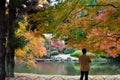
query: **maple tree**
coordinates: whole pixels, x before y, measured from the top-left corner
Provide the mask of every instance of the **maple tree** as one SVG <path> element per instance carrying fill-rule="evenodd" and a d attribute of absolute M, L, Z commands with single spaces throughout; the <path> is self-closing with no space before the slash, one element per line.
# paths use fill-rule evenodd
<path fill-rule="evenodd" d="M 42 37 L 36 33 L 34 32 L 26 32 L 25 24 L 26 25 L 28 25 L 24 23 L 24 24 L 20 22 L 18 23 L 19 25 L 19 27 L 16 31 L 16 36 L 19 37 L 23 36 L 27 42 L 23 47 L 16 47 L 15 52 L 16 60 L 18 60 L 20 61 L 16 63 L 21 63 L 28 62 L 26 64 L 28 68 L 28 69 L 32 67 L 33 66 L 35 66 L 35 60 L 36 58 L 40 58 L 44 55 L 46 55 L 46 48 L 44 46 L 44 41 L 43 37 Z M 24 42 L 26 42 L 21 40 L 22 44 L 21 44 L 22 46 Z"/>
<path fill-rule="evenodd" d="M 51 7 L 47 9 L 42 13 L 38 12 L 37 14 L 32 14 L 34 15 L 30 16 L 29 22 L 30 20 L 36 23 L 37 31 L 41 33 L 52 33 L 54 36 L 54 38 L 64 40 L 66 41 L 68 47 L 76 47 L 77 49 L 81 49 L 84 47 L 85 47 L 89 50 L 87 51 L 93 52 L 100 55 L 103 54 L 107 56 L 118 56 L 116 55 L 120 53 L 120 30 L 120 14 L 119 16 L 120 10 L 119 1 L 117 0 L 106 1 L 100 0 L 87 0 L 81 1 L 77 0 L 74 0 L 70 1 L 66 1 L 57 5 L 53 8 Z M 44 18 L 43 23 L 39 23 L 42 21 L 37 18 L 37 17 L 41 17 L 43 14 Z"/>
<path fill-rule="evenodd" d="M 89 48 L 87 49 L 91 52 L 100 53 L 100 55 L 103 51 L 105 55 L 106 53 L 107 55 L 105 56 L 117 56 L 117 54 L 119 54 L 120 50 L 119 52 L 120 46 L 119 48 L 120 42 L 119 44 L 120 39 L 118 38 L 120 38 L 120 34 L 119 32 L 120 28 L 119 27 L 119 23 L 117 22 L 119 18 L 119 12 L 118 8 L 107 5 L 108 4 L 111 4 L 111 2 L 109 3 L 109 1 L 105 3 L 102 1 L 98 0 L 99 1 L 91 10 L 91 7 L 86 7 L 82 8 L 82 11 L 84 11 L 84 14 L 89 14 L 89 15 L 81 17 L 79 13 L 74 14 L 80 17 L 77 17 L 77 19 L 71 16 L 70 15 L 69 21 L 71 21 L 72 22 L 67 25 L 66 24 L 64 25 L 68 26 L 74 23 L 75 23 L 75 26 L 77 30 L 82 30 L 87 33 L 86 37 L 81 40 L 81 43 L 79 39 L 80 44 L 77 44 L 76 43 L 74 39 L 71 39 L 70 42 L 70 46 L 72 42 L 72 44 L 76 44 L 75 46 L 77 46 L 78 49 L 82 49 L 84 47 Z M 61 30 L 69 30 L 69 31 L 65 31 L 66 33 L 70 32 L 69 27 L 69 29 L 64 29 L 64 28 Z M 82 34 L 78 39 L 82 38 L 83 36 Z M 115 6 L 120 7 L 117 5 L 119 4 L 115 4 Z M 99 12 L 101 9 L 101 13 L 100 11 L 99 14 L 98 15 L 98 10 Z M 78 9 L 78 7 L 76 10 L 77 13 Z M 76 40 L 77 39 L 78 36 L 76 36 Z M 105 5 L 107 6 L 105 7 L 104 5 Z M 103 6 L 103 2 L 104 4 Z M 62 27 L 64 27 L 63 25 Z M 72 26 L 71 28 L 73 28 Z M 117 0 L 116 2 L 117 3 Z M 68 43 L 69 45 L 69 42 Z"/>

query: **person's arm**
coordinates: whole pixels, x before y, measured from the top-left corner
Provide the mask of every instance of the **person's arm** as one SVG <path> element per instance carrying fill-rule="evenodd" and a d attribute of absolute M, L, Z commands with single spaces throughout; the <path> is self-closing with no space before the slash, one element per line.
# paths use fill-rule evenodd
<path fill-rule="evenodd" d="M 80 62 L 80 55 L 78 58 L 79 64 Z"/>

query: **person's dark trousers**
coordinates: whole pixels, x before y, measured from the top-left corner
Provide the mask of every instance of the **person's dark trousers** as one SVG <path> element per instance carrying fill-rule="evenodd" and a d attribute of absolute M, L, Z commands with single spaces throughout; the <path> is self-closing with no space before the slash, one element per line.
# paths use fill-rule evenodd
<path fill-rule="evenodd" d="M 85 76 L 85 80 L 88 80 L 88 73 L 90 72 L 86 71 L 81 71 L 81 75 L 80 80 L 83 80 L 84 74 Z"/>

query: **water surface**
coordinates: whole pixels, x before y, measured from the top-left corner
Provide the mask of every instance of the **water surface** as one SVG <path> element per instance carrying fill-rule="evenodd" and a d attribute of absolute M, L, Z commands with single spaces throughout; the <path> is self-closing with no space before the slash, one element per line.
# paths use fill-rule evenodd
<path fill-rule="evenodd" d="M 80 73 L 80 68 L 79 63 L 73 62 L 60 62 L 52 61 L 50 62 L 39 62 L 36 64 L 37 66 L 36 68 L 28 69 L 27 70 L 26 65 L 21 64 L 23 65 L 16 64 L 15 68 L 15 72 L 20 73 L 28 73 L 41 74 L 45 74 L 49 75 L 47 74 L 58 75 L 79 75 Z M 111 62 L 112 63 L 108 62 L 110 63 L 106 62 L 108 63 L 93 62 L 89 65 L 91 66 L 91 70 L 89 74 L 92 75 L 116 75 L 120 74 L 120 65 L 119 63 Z"/>

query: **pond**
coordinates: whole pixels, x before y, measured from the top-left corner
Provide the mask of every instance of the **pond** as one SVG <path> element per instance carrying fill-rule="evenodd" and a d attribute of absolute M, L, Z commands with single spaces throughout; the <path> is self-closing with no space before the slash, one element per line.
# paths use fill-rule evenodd
<path fill-rule="evenodd" d="M 53 61 L 49 62 L 39 62 L 35 65 L 37 65 L 36 67 L 31 69 L 27 69 L 25 65 L 22 65 L 16 64 L 15 68 L 15 72 L 20 73 L 26 73 L 41 74 L 45 74 L 50 75 L 48 74 L 55 75 L 78 75 L 80 74 L 79 70 L 80 72 L 80 67 L 78 62 L 60 62 Z M 116 75 L 120 74 L 120 65 L 119 63 L 111 62 L 112 63 L 108 62 L 104 63 L 97 62 L 93 62 L 89 65 L 91 66 L 91 70 L 89 74 L 92 75 Z"/>
<path fill-rule="evenodd" d="M 80 67 L 78 62 L 60 62 L 53 61 L 49 62 L 37 62 L 36 65 L 37 65 L 36 67 L 31 69 L 27 69 L 25 65 L 20 65 L 16 64 L 15 68 L 15 72 L 20 73 L 26 73 L 41 74 L 45 74 L 50 75 L 48 74 L 55 75 L 79 75 L 80 73 Z M 110 62 L 103 63 L 97 62 L 93 62 L 89 65 L 91 66 L 91 70 L 89 74 L 92 75 L 116 75 L 120 74 L 120 63 Z"/>

